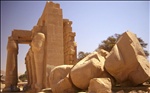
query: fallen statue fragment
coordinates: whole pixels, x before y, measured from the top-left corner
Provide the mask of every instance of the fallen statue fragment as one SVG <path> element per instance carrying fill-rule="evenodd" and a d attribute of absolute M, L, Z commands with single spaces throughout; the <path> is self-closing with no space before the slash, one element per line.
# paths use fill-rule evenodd
<path fill-rule="evenodd" d="M 112 91 L 112 87 L 115 87 L 117 83 L 121 86 L 126 87 L 124 86 L 129 87 L 129 86 L 133 87 L 143 83 L 148 80 L 150 79 L 150 65 L 139 42 L 136 36 L 136 35 L 131 32 L 127 31 L 128 32 L 123 33 L 119 39 L 114 46 L 110 53 L 106 53 L 106 51 L 102 50 L 98 52 L 94 52 L 90 54 L 76 64 L 69 70 L 68 75 L 59 81 L 60 82 L 55 85 L 59 85 L 57 89 L 55 88 L 58 92 L 54 91 L 53 87 L 51 87 L 53 92 L 54 93 L 76 93 L 78 89 L 79 90 L 87 90 L 87 93 L 111 93 Z M 62 77 L 58 77 L 56 78 L 60 78 Z M 68 87 L 66 86 L 64 85 L 68 85 Z M 61 91 L 57 90 L 61 89 Z M 51 85 L 52 86 L 56 84 Z M 52 72 L 53 74 L 53 69 Z M 54 81 L 49 81 L 52 82 Z"/>

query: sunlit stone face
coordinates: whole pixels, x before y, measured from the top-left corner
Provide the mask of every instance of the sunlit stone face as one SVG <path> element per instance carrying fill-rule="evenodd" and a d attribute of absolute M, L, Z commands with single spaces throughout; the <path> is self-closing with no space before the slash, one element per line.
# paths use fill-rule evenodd
<path fill-rule="evenodd" d="M 37 51 L 41 49 L 42 45 L 44 44 L 45 38 L 44 34 L 42 33 L 37 33 L 34 37 L 31 44 L 33 48 L 33 50 L 37 50 Z"/>

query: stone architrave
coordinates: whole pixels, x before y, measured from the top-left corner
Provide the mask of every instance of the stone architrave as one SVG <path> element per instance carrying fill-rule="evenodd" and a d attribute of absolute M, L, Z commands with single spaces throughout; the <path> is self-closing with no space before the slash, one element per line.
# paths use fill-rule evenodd
<path fill-rule="evenodd" d="M 42 33 L 37 33 L 33 38 L 31 44 L 31 46 L 33 53 L 35 65 L 36 71 L 35 69 L 36 75 L 36 80 L 37 78 L 35 88 L 38 90 L 36 91 L 41 91 L 43 87 L 43 77 L 44 73 L 43 75 L 44 71 L 44 64 L 43 66 L 44 62 L 44 49 L 45 39 L 45 35 Z"/>
<path fill-rule="evenodd" d="M 101 56 L 101 55 L 96 52 L 95 52 L 91 54 L 90 54 L 86 57 L 80 61 L 71 69 L 70 76 L 72 81 L 75 86 L 81 89 L 87 89 L 90 81 L 93 77 L 94 78 L 103 77 L 104 72 L 105 74 L 104 68 L 104 64 L 105 58 Z"/>
<path fill-rule="evenodd" d="M 149 79 L 150 79 L 150 65 L 148 61 L 140 44 L 136 36 L 136 35 L 131 32 L 127 31 L 128 32 L 123 33 L 121 37 L 119 39 L 116 44 L 113 48 L 110 53 L 107 57 L 106 59 L 105 66 L 106 70 L 116 79 L 119 84 L 120 82 L 122 86 L 134 86 L 142 83 Z"/>
<path fill-rule="evenodd" d="M 19 91 L 19 89 L 17 87 L 18 80 L 17 67 L 17 61 L 18 49 L 18 45 L 16 41 L 14 41 L 12 37 L 8 37 L 7 52 L 7 63 L 6 72 L 5 85 L 5 89 L 4 87 L 3 91 L 10 91 L 8 92 L 13 91 Z"/>
<path fill-rule="evenodd" d="M 112 93 L 111 89 L 112 87 L 111 83 L 111 79 L 109 78 L 94 78 L 90 80 L 90 83 L 88 89 L 88 93 Z"/>
<path fill-rule="evenodd" d="M 57 66 L 51 70 L 51 72 L 49 78 L 50 87 L 51 87 L 53 92 L 55 93 L 55 92 L 57 89 L 57 83 L 63 79 L 68 75 L 70 71 L 73 66 L 74 65 L 59 65 L 61 66 Z"/>

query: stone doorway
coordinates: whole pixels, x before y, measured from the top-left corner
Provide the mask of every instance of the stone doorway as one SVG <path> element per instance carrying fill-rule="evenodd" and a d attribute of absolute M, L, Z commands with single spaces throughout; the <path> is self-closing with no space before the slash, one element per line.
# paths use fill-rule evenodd
<path fill-rule="evenodd" d="M 28 30 L 13 30 L 12 33 L 12 35 L 8 37 L 7 50 L 7 61 L 6 72 L 5 85 L 5 89 L 4 87 L 3 91 L 8 91 L 6 92 L 12 91 L 16 91 L 16 92 L 20 90 L 17 88 L 18 82 L 18 68 L 20 68 L 20 64 L 24 66 L 25 65 L 24 61 L 25 62 L 24 58 L 26 55 L 25 55 L 27 50 L 29 49 L 24 47 L 26 46 L 24 45 L 23 47 L 22 44 L 26 44 L 29 48 L 30 41 L 31 43 L 31 38 L 32 32 Z M 24 57 L 23 56 L 21 57 L 20 57 L 23 53 L 24 54 Z M 19 59 L 18 58 L 21 58 L 21 60 Z M 19 53 L 19 57 L 18 56 Z"/>
<path fill-rule="evenodd" d="M 28 51 L 30 47 L 28 44 L 19 44 L 18 47 L 19 47 L 18 50 L 18 66 L 17 64 L 18 70 L 18 77 L 23 74 L 24 74 L 27 69 L 26 67 L 25 58 Z"/>

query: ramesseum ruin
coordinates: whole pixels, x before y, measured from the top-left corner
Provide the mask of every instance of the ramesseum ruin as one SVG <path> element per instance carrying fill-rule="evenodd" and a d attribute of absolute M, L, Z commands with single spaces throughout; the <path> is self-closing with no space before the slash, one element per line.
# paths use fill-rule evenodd
<path fill-rule="evenodd" d="M 150 64 L 147 59 L 143 50 L 135 34 L 129 31 L 123 33 L 111 51 L 112 52 L 108 52 L 102 49 L 98 52 L 94 52 L 90 54 L 79 62 L 77 62 L 77 46 L 74 39 L 76 34 L 72 30 L 71 26 L 73 22 L 68 19 L 63 19 L 62 13 L 62 9 L 61 9 L 59 4 L 51 2 L 47 2 L 45 7 L 43 13 L 38 21 L 37 25 L 33 27 L 32 31 L 24 30 L 16 30 L 12 31 L 12 35 L 8 37 L 7 52 L 6 80 L 5 83 L 6 85 L 2 92 L 16 92 L 20 91 L 17 85 L 18 81 L 17 68 L 17 64 L 18 44 L 29 44 L 30 48 L 27 53 L 25 59 L 26 68 L 28 77 L 28 84 L 24 87 L 24 91 L 28 93 L 36 93 L 42 91 L 48 93 L 76 93 L 82 91 L 86 91 L 86 93 L 115 93 L 112 88 L 118 85 L 121 87 L 134 87 L 138 86 L 142 84 L 148 80 L 150 80 Z M 150 87 L 147 87 L 145 91 L 148 93 Z"/>

